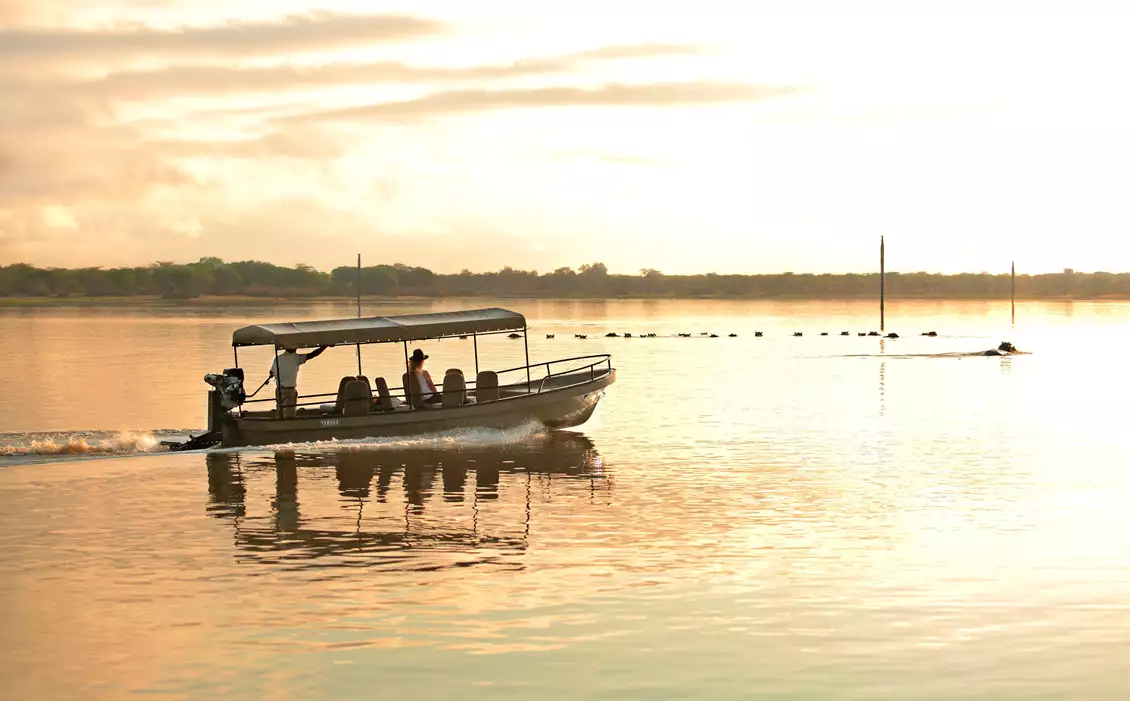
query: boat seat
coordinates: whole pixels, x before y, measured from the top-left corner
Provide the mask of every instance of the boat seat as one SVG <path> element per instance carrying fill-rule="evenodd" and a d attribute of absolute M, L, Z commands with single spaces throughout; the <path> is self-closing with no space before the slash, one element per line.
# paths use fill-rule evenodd
<path fill-rule="evenodd" d="M 405 401 L 411 408 L 418 409 L 423 407 L 423 398 L 419 391 L 418 381 L 409 373 L 402 374 L 402 383 L 405 395 Z"/>
<path fill-rule="evenodd" d="M 370 396 L 372 395 L 372 385 L 366 375 L 358 375 L 356 379 L 365 383 L 367 389 L 368 389 Z"/>
<path fill-rule="evenodd" d="M 445 373 L 445 378 L 449 374 L 454 373 L 458 374 L 463 380 L 463 394 L 462 403 L 464 404 L 468 403 L 469 396 L 468 395 L 468 391 L 466 387 L 465 377 L 463 371 L 459 368 L 449 368 Z M 447 383 L 446 378 L 444 384 L 444 389 L 446 390 Z"/>
<path fill-rule="evenodd" d="M 464 404 L 466 391 L 465 381 L 462 374 L 458 372 L 449 371 L 444 378 L 442 392 L 442 406 L 445 408 L 452 408 L 460 406 Z"/>
<path fill-rule="evenodd" d="M 389 412 L 394 411 L 395 405 L 386 381 L 383 377 L 376 377 L 375 381 L 378 398 L 377 405 L 382 411 Z"/>
<path fill-rule="evenodd" d="M 476 403 L 481 403 L 491 401 L 497 401 L 499 398 L 499 389 L 497 372 L 486 370 L 478 373 L 476 383 L 476 390 L 475 395 Z"/>
<path fill-rule="evenodd" d="M 337 393 L 336 400 L 333 406 L 333 410 L 337 413 L 342 413 L 344 410 L 346 396 L 345 391 L 346 385 L 351 381 L 353 381 L 358 378 L 351 376 L 344 376 L 339 382 L 339 387 Z"/>
<path fill-rule="evenodd" d="M 345 399 L 343 416 L 362 416 L 370 413 L 371 397 L 371 393 L 367 383 L 358 379 L 354 379 L 345 385 Z"/>

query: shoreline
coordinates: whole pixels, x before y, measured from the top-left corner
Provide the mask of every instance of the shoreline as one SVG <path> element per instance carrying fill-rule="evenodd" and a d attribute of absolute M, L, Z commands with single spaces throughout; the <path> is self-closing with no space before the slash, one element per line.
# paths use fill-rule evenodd
<path fill-rule="evenodd" d="M 205 296 L 189 298 L 170 298 L 154 296 L 52 297 L 0 297 L 0 308 L 83 306 L 128 306 L 151 305 L 175 307 L 228 305 L 233 304 L 266 305 L 285 303 L 353 303 L 357 299 L 336 296 L 286 297 L 234 296 Z M 757 296 L 735 295 L 662 296 L 644 295 L 604 296 L 488 295 L 461 295 L 439 296 L 417 295 L 387 296 L 362 296 L 362 302 L 399 303 L 411 303 L 455 299 L 485 299 L 551 301 L 691 301 L 698 300 L 721 301 L 815 301 L 832 302 L 855 301 L 878 301 L 874 295 L 843 296 L 799 295 L 761 295 Z M 1009 296 L 911 295 L 887 295 L 887 301 L 1002 302 L 1011 301 Z M 1130 302 L 1129 294 L 1115 294 L 1096 297 L 1018 297 L 1015 302 Z"/>

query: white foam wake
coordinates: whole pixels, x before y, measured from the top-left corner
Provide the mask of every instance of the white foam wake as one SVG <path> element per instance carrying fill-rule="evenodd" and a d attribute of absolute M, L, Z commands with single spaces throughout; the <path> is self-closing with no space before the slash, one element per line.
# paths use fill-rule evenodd
<path fill-rule="evenodd" d="M 159 440 L 154 433 L 145 431 L 124 431 L 110 433 L 102 432 L 40 433 L 0 434 L 0 456 L 14 457 L 31 456 L 104 455 L 125 455 L 156 451 L 159 447 Z"/>
<path fill-rule="evenodd" d="M 252 452 L 257 451 L 270 452 L 298 450 L 307 451 L 330 450 L 330 451 L 395 449 L 400 450 L 425 449 L 458 449 L 462 447 L 477 447 L 500 446 L 528 441 L 546 430 L 540 423 L 531 422 L 508 429 L 465 428 L 422 435 L 380 438 L 349 439 L 280 444 L 258 447 L 216 449 L 209 452 Z"/>

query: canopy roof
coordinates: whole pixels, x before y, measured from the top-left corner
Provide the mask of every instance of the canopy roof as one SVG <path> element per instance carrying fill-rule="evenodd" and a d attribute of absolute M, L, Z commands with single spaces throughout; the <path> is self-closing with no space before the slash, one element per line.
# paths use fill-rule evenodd
<path fill-rule="evenodd" d="M 500 308 L 484 309 L 388 317 L 376 317 L 266 324 L 245 327 L 233 332 L 233 346 L 273 345 L 279 347 L 306 348 L 310 347 L 409 341 L 468 334 L 520 330 L 526 327 L 524 315 Z"/>

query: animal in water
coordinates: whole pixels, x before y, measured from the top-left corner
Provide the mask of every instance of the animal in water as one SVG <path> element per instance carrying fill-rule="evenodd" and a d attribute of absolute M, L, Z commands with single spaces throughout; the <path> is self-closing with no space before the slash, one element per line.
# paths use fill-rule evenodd
<path fill-rule="evenodd" d="M 508 338 L 513 339 L 517 339 L 522 337 L 522 335 L 517 333 L 512 333 L 508 335 Z"/>
<path fill-rule="evenodd" d="M 650 333 L 646 334 L 646 337 L 651 338 L 656 338 L 657 336 L 657 334 L 653 333 Z"/>
<path fill-rule="evenodd" d="M 891 339 L 898 339 L 899 335 L 894 332 L 890 332 L 892 333 L 887 334 L 886 338 Z"/>
<path fill-rule="evenodd" d="M 820 335 L 823 336 L 827 336 L 830 334 L 827 332 L 821 332 Z"/>
<path fill-rule="evenodd" d="M 921 334 L 922 336 L 929 337 L 937 337 L 937 334 L 938 335 L 936 331 L 928 331 L 930 332 L 925 332 Z"/>
<path fill-rule="evenodd" d="M 989 356 L 1000 356 L 1018 353 L 1018 349 L 1012 344 L 1004 340 L 996 349 L 992 349 L 984 352 L 982 355 Z"/>
<path fill-rule="evenodd" d="M 587 339 L 587 335 L 585 334 L 574 334 L 574 337 L 578 339 Z"/>
<path fill-rule="evenodd" d="M 793 335 L 795 337 L 801 337 L 803 336 L 803 332 L 794 332 Z"/>
<path fill-rule="evenodd" d="M 555 334 L 546 334 L 546 338 L 549 339 L 553 339 L 555 338 Z"/>
<path fill-rule="evenodd" d="M 843 331 L 839 334 L 842 336 L 850 336 L 850 332 L 848 331 Z"/>
<path fill-rule="evenodd" d="M 737 335 L 736 333 L 732 333 L 728 335 L 730 336 L 728 337 L 732 338 L 737 337 Z"/>
<path fill-rule="evenodd" d="M 863 337 L 867 336 L 867 333 L 865 332 L 858 332 L 856 336 Z"/>
<path fill-rule="evenodd" d="M 618 338 L 619 336 L 620 335 L 615 332 L 610 332 L 606 334 L 605 335 L 606 338 Z"/>
<path fill-rule="evenodd" d="M 759 331 L 755 331 L 755 337 L 763 337 L 763 332 Z"/>
<path fill-rule="evenodd" d="M 624 333 L 623 336 L 625 338 L 632 338 L 632 334 L 630 333 Z"/>
<path fill-rule="evenodd" d="M 710 334 L 707 332 L 700 332 L 699 336 L 707 336 Z"/>
<path fill-rule="evenodd" d="M 709 334 L 709 338 L 717 338 L 720 337 L 716 334 Z"/>
<path fill-rule="evenodd" d="M 880 336 L 880 333 L 875 331 L 870 331 L 872 332 L 868 332 L 867 336 L 872 337 L 876 337 Z"/>
<path fill-rule="evenodd" d="M 688 333 L 678 333 L 677 336 L 679 337 L 686 338 L 690 338 L 692 334 Z"/>

